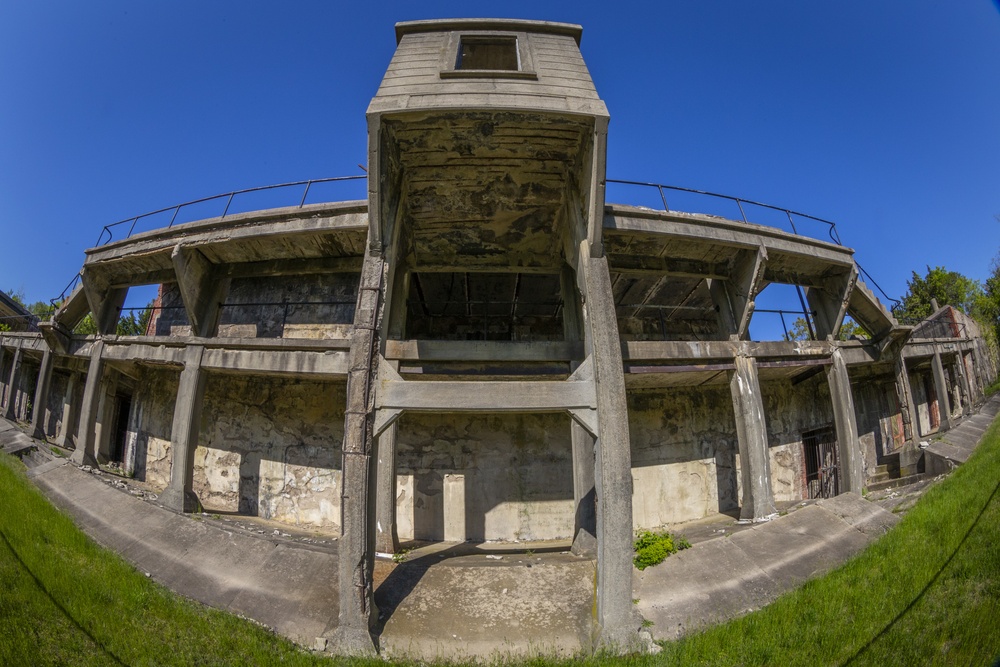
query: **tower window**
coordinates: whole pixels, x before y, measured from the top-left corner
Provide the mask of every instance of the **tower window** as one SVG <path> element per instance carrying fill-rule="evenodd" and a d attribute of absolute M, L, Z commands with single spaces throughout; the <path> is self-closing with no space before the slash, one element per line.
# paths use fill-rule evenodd
<path fill-rule="evenodd" d="M 519 57 L 516 37 L 496 36 L 462 36 L 455 69 L 460 70 L 518 71 L 520 67 Z"/>

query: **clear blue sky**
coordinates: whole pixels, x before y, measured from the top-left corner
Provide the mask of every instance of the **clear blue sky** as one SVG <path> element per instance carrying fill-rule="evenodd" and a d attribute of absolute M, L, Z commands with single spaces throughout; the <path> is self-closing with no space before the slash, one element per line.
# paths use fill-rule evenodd
<path fill-rule="evenodd" d="M 35 0 L 0 4 L 0 289 L 23 290 L 28 301 L 53 298 L 77 271 L 104 225 L 139 213 L 226 191 L 281 182 L 359 173 L 366 146 L 364 113 L 395 48 L 393 22 L 425 18 L 501 16 L 573 22 L 584 25 L 582 49 L 600 94 L 611 112 L 608 177 L 666 183 L 742 196 L 835 220 L 842 239 L 891 296 L 902 295 L 911 271 L 939 264 L 981 281 L 1000 245 L 1000 10 L 990 0 L 854 0 L 831 2 L 716 0 L 704 2 L 372 2 L 90 2 Z"/>

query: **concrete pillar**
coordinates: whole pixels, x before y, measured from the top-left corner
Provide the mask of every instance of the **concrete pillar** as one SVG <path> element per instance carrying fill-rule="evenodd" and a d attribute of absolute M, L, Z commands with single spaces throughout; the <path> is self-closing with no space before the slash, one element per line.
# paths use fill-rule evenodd
<path fill-rule="evenodd" d="M 44 440 L 46 436 L 44 425 L 54 361 L 54 353 L 46 347 L 40 366 L 33 406 L 32 421 L 32 437 Z"/>
<path fill-rule="evenodd" d="M 98 461 L 106 461 L 110 459 L 112 451 L 112 439 L 115 427 L 114 419 L 118 378 L 118 373 L 107 373 L 102 381 L 98 406 L 98 418 L 95 430 L 96 449 Z"/>
<path fill-rule="evenodd" d="M 370 630 L 377 620 L 372 579 L 377 499 L 377 456 L 372 456 L 373 432 L 374 378 L 377 372 L 378 337 L 382 308 L 382 296 L 386 267 L 382 256 L 369 247 L 363 263 L 350 348 L 342 466 L 342 536 L 339 542 L 339 624 L 331 639 L 333 651 L 344 654 L 375 654 L 375 648 Z"/>
<path fill-rule="evenodd" d="M 60 447 L 67 448 L 73 446 L 76 440 L 74 433 L 73 425 L 76 414 L 76 394 L 79 386 L 80 374 L 74 371 L 70 373 L 67 384 L 66 392 L 64 396 L 62 415 L 62 425 L 56 440 L 56 445 Z"/>
<path fill-rule="evenodd" d="M 841 474 L 840 491 L 862 493 L 865 481 L 864 468 L 848 371 L 839 347 L 835 347 L 832 356 L 832 364 L 826 369 L 830 392 L 836 433 L 838 444 L 838 455 Z"/>
<path fill-rule="evenodd" d="M 8 376 L 7 387 L 7 399 L 3 414 L 4 417 L 9 420 L 15 420 L 17 415 L 16 410 L 17 400 L 20 384 L 20 374 L 22 359 L 22 349 L 19 344 L 15 349 L 10 372 Z"/>
<path fill-rule="evenodd" d="M 963 353 L 959 350 L 956 354 L 953 366 L 958 377 L 962 398 L 962 412 L 964 416 L 968 416 L 972 414 L 972 406 L 973 400 L 972 391 L 966 370 Z"/>
<path fill-rule="evenodd" d="M 620 340 L 608 265 L 605 257 L 591 257 L 589 252 L 581 252 L 579 259 L 584 276 L 584 309 L 589 348 L 593 362 L 596 391 L 598 424 L 595 453 L 596 526 L 597 550 L 597 622 L 600 628 L 599 645 L 612 650 L 631 650 L 637 648 L 638 634 L 631 589 L 633 531 L 631 458 L 627 403 Z"/>
<path fill-rule="evenodd" d="M 577 556 L 595 556 L 597 552 L 596 523 L 595 456 L 595 438 L 575 420 L 571 420 L 571 434 L 575 515 L 572 551 Z"/>
<path fill-rule="evenodd" d="M 1 410 L 4 404 L 5 387 L 5 383 L 3 370 L 4 366 L 4 361 L 6 354 L 6 347 L 5 349 L 3 338 L 0 336 L 0 408 Z"/>
<path fill-rule="evenodd" d="M 756 363 L 752 357 L 737 355 L 735 359 L 735 369 L 728 374 L 734 410 L 741 469 L 742 493 L 740 521 L 767 521 L 776 514 L 772 489 L 765 417 Z"/>
<path fill-rule="evenodd" d="M 171 472 L 169 484 L 159 498 L 160 503 L 170 509 L 180 512 L 200 512 L 201 504 L 193 490 L 193 468 L 195 451 L 198 443 L 201 415 L 205 384 L 205 374 L 201 366 L 204 349 L 201 345 L 188 347 L 185 352 L 185 365 L 180 377 L 171 430 Z"/>
<path fill-rule="evenodd" d="M 78 465 L 84 465 L 97 466 L 96 449 L 97 445 L 96 428 L 101 390 L 103 385 L 104 365 L 102 354 L 104 345 L 103 340 L 98 340 L 92 345 L 89 366 L 84 392 L 77 438 L 77 446 L 71 458 L 72 462 Z"/>
<path fill-rule="evenodd" d="M 375 549 L 377 553 L 394 554 L 399 547 L 396 519 L 396 499 L 397 495 L 396 474 L 396 442 L 398 430 L 398 422 L 394 422 L 382 432 L 377 441 L 378 462 L 377 479 L 376 540 Z"/>
<path fill-rule="evenodd" d="M 939 427 L 939 431 L 946 431 L 951 429 L 951 404 L 949 392 L 944 372 L 943 365 L 939 351 L 936 348 L 932 360 L 932 367 L 934 384 L 939 404 L 939 414 L 940 420 Z"/>
<path fill-rule="evenodd" d="M 895 388 L 901 412 L 904 439 L 916 445 L 919 439 L 913 420 L 915 415 L 909 377 L 903 357 L 900 350 L 894 361 Z"/>

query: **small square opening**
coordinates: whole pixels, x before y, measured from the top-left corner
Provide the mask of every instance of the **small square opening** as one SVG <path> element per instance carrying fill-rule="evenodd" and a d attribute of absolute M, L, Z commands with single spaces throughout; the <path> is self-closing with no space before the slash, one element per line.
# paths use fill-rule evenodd
<path fill-rule="evenodd" d="M 516 37 L 490 36 L 462 36 L 455 69 L 465 70 L 519 71 L 520 67 Z"/>

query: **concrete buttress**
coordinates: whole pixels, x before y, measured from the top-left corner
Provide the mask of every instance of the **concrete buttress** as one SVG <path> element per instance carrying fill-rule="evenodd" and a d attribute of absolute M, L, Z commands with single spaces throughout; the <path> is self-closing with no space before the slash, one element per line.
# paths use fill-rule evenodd
<path fill-rule="evenodd" d="M 44 440 L 46 435 L 44 429 L 44 422 L 54 362 L 54 353 L 46 347 L 40 366 L 33 405 L 32 422 L 32 437 Z"/>
<path fill-rule="evenodd" d="M 864 485 L 864 464 L 861 451 L 853 399 L 847 367 L 840 349 L 834 346 L 831 365 L 827 367 L 827 378 L 830 390 L 838 448 L 838 454 L 842 476 L 840 488 L 840 492 L 850 492 L 861 493 Z"/>
<path fill-rule="evenodd" d="M 72 462 L 78 465 L 84 465 L 97 466 L 97 445 L 96 428 L 102 383 L 104 372 L 104 361 L 103 357 L 104 341 L 100 339 L 94 342 L 90 352 L 90 359 L 84 391 L 76 448 L 71 458 Z"/>

